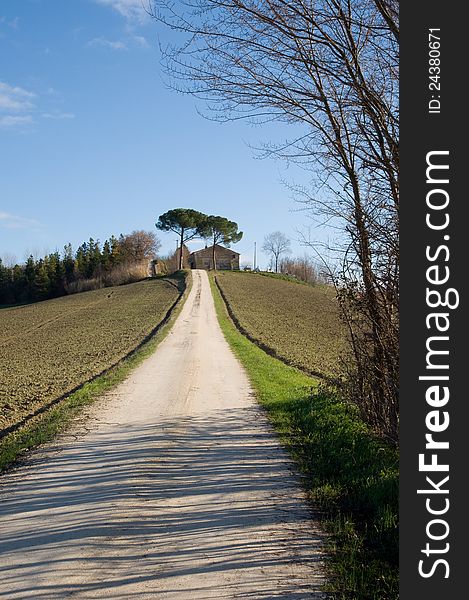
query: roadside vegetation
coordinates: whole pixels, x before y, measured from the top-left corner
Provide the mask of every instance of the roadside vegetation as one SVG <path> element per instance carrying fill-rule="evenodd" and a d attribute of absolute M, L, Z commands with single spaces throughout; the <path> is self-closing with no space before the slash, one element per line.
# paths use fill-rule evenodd
<path fill-rule="evenodd" d="M 346 352 L 346 331 L 340 319 L 340 312 L 334 288 L 326 285 L 296 285 L 289 277 L 280 275 L 268 276 L 250 273 L 224 271 L 217 273 L 216 279 L 236 323 L 253 341 L 277 357 L 311 374 L 334 378 L 339 378 L 341 357 Z"/>
<path fill-rule="evenodd" d="M 185 274 L 177 274 L 169 278 L 158 278 L 124 286 L 109 288 L 13 308 L 1 309 L 2 327 L 0 334 L 0 370 L 2 377 L 0 384 L 0 429 L 3 434 L 33 414 L 115 365 L 143 342 L 167 316 L 168 312 L 178 299 L 184 287 Z"/>
<path fill-rule="evenodd" d="M 210 278 L 218 317 L 224 335 L 246 370 L 260 402 L 304 475 L 304 482 L 314 506 L 318 508 L 322 522 L 331 537 L 327 549 L 331 556 L 329 563 L 330 579 L 326 589 L 334 599 L 343 600 L 393 600 L 398 599 L 398 454 L 395 448 L 375 436 L 362 420 L 356 407 L 341 400 L 336 393 L 321 386 L 317 380 L 267 354 L 238 331 L 231 320 L 213 277 Z M 252 276 L 235 274 L 222 281 L 230 280 L 238 286 Z M 294 294 L 289 295 L 290 305 L 294 300 L 296 293 L 307 286 L 297 286 Z"/>

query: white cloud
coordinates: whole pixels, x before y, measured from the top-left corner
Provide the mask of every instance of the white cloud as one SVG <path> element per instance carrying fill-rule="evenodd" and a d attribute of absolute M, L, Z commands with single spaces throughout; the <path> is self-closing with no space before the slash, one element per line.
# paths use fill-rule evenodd
<path fill-rule="evenodd" d="M 99 37 L 91 40 L 87 43 L 87 46 L 101 46 L 110 48 L 114 50 L 125 50 L 128 48 L 124 42 L 118 40 L 116 41 L 109 40 L 105 38 Z"/>
<path fill-rule="evenodd" d="M 32 99 L 35 98 L 35 94 L 20 87 L 14 87 L 0 81 L 0 110 L 4 111 L 23 112 L 31 111 L 34 107 Z"/>
<path fill-rule="evenodd" d="M 35 118 L 39 116 L 45 119 L 71 119 L 76 118 L 74 114 L 70 112 L 60 110 L 54 107 L 57 103 L 58 92 L 50 87 L 39 97 L 33 92 L 20 87 L 11 85 L 5 82 L 0 81 L 0 129 L 12 129 L 17 128 L 19 129 L 37 122 Z"/>
<path fill-rule="evenodd" d="M 18 29 L 19 17 L 16 17 L 10 21 L 9 21 L 4 17 L 0 17 L 0 25 L 4 24 L 5 25 L 6 25 L 12 29 Z"/>
<path fill-rule="evenodd" d="M 31 101 L 37 96 L 34 93 L 18 86 L 13 86 L 1 81 L 0 82 L 0 128 L 12 128 L 25 126 L 33 123 L 32 113 L 34 112 L 35 104 Z"/>
<path fill-rule="evenodd" d="M 133 36 L 133 40 L 134 40 L 136 44 L 142 48 L 148 48 L 149 46 L 149 44 L 145 37 L 136 35 L 137 36 Z"/>
<path fill-rule="evenodd" d="M 0 91 L 0 110 L 8 110 L 18 112 L 31 110 L 34 106 L 30 101 L 18 99 L 11 95 L 2 93 Z"/>
<path fill-rule="evenodd" d="M 31 115 L 16 116 L 10 115 L 0 116 L 0 128 L 4 128 L 21 126 L 28 125 L 33 123 L 33 119 Z"/>
<path fill-rule="evenodd" d="M 27 97 L 31 98 L 36 96 L 36 94 L 25 89 L 17 86 L 11 86 L 7 84 L 4 82 L 0 82 L 0 91 L 4 91 L 5 93 L 9 93 L 17 95 L 23 97 Z"/>
<path fill-rule="evenodd" d="M 50 119 L 62 120 L 63 119 L 74 119 L 76 114 L 64 112 L 53 112 L 51 113 L 44 113 L 40 116 L 43 118 Z"/>
<path fill-rule="evenodd" d="M 11 229 L 20 229 L 37 228 L 40 224 L 39 222 L 33 219 L 25 218 L 20 216 L 5 212 L 0 212 L 0 227 Z"/>
<path fill-rule="evenodd" d="M 148 0 L 94 0 L 99 4 L 111 7 L 125 18 L 128 20 L 133 21 L 144 22 L 148 16 L 145 8 L 148 4 Z"/>

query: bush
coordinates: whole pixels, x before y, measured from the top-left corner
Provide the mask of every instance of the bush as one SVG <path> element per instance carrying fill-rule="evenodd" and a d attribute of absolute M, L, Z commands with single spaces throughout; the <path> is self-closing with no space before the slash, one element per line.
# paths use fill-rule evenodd
<path fill-rule="evenodd" d="M 105 287 L 137 282 L 144 279 L 149 276 L 148 269 L 148 261 L 142 261 L 142 262 L 130 264 L 123 264 L 119 265 L 111 271 L 103 276 L 103 279 Z"/>
<path fill-rule="evenodd" d="M 148 270 L 148 261 L 142 261 L 138 263 L 128 264 L 120 264 L 109 272 L 99 276 L 87 279 L 81 279 L 70 283 L 65 286 L 66 293 L 71 294 L 100 289 L 104 287 L 109 287 L 133 283 L 146 279 L 149 275 Z"/>

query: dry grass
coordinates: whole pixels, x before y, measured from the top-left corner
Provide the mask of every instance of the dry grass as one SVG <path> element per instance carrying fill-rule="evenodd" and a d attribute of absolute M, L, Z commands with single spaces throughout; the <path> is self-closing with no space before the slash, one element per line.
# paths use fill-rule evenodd
<path fill-rule="evenodd" d="M 136 263 L 127 263 L 119 265 L 111 271 L 100 276 L 88 279 L 81 279 L 72 282 L 66 285 L 66 290 L 67 294 L 72 294 L 101 289 L 104 287 L 116 286 L 141 281 L 148 277 L 148 260 Z"/>
<path fill-rule="evenodd" d="M 334 289 L 326 285 L 308 286 L 275 277 L 267 277 L 252 273 L 230 272 L 219 272 L 217 276 L 217 280 L 231 309 L 239 323 L 251 337 L 274 351 L 274 353 L 286 361 L 308 372 L 337 378 L 340 370 L 340 358 L 346 351 L 346 332 L 339 315 L 339 309 Z"/>

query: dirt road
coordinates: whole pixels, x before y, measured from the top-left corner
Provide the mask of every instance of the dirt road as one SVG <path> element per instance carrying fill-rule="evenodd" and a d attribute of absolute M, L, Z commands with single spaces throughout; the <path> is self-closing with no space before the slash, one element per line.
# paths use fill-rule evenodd
<path fill-rule="evenodd" d="M 91 409 L 89 418 L 55 443 L 33 455 L 27 464 L 2 478 L 0 502 L 0 598 L 17 599 L 113 598 L 158 599 L 322 598 L 321 534 L 315 527 L 290 463 L 254 400 L 246 376 L 230 350 L 218 326 L 206 271 L 193 271 L 193 288 L 172 330 L 153 355 L 131 374 L 129 379 Z"/>

